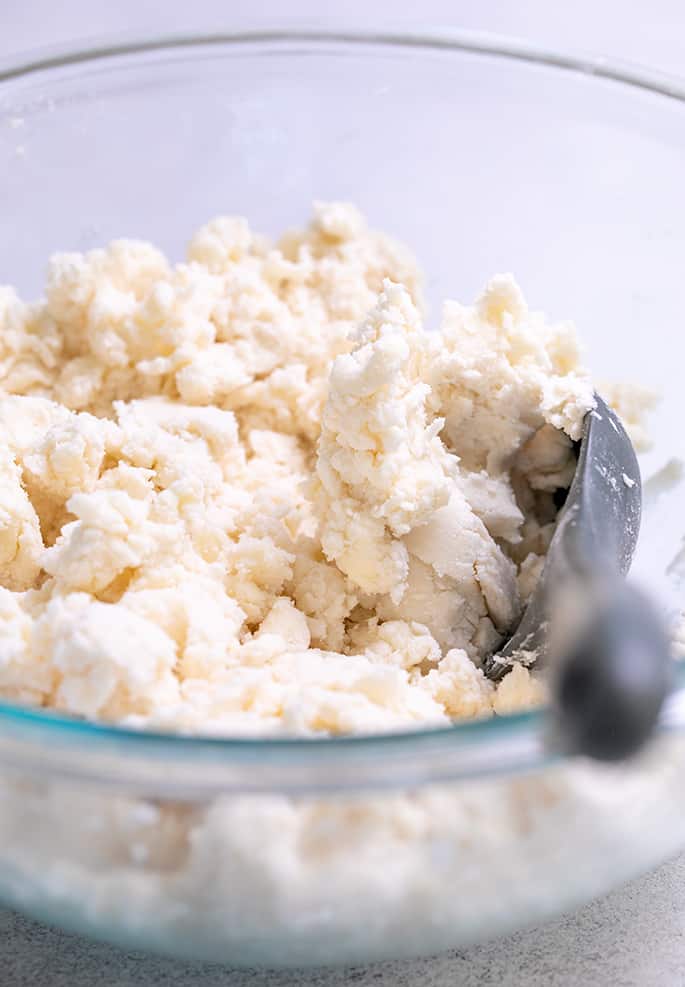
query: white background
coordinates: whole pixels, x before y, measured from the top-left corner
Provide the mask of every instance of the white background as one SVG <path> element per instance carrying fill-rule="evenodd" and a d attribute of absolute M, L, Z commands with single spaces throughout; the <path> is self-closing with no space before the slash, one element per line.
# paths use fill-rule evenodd
<path fill-rule="evenodd" d="M 515 36 L 542 45 L 616 57 L 685 76 L 685 0 L 594 0 L 561 3 L 557 0 L 452 0 L 420 0 L 410 3 L 399 0 L 349 0 L 335 4 L 310 0 L 236 2 L 232 0 L 124 0 L 106 3 L 95 0 L 0 0 L 0 60 L 33 48 L 121 33 L 166 33 L 244 25 L 334 25 L 432 30 L 459 28 Z M 496 983 L 542 985 L 608 984 L 646 986 L 685 985 L 685 857 L 657 873 L 566 920 L 488 946 L 445 957 L 431 963 L 399 965 L 356 978 L 356 983 L 386 987 L 423 983 L 430 987 Z M 31 982 L 37 987 L 92 985 L 100 976 L 122 987 L 141 987 L 153 983 L 203 985 L 248 983 L 240 974 L 219 974 L 215 968 L 199 970 L 136 959 L 45 931 L 0 912 L 0 980 L 9 987 Z M 249 984 L 305 984 L 301 979 L 256 977 Z M 313 979 L 317 985 L 346 983 L 345 974 Z"/>

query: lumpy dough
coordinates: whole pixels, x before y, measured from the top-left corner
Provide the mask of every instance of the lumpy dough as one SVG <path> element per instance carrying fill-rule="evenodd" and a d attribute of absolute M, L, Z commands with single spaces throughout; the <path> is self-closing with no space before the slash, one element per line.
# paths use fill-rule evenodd
<path fill-rule="evenodd" d="M 507 712 L 542 701 L 543 684 L 521 667 L 495 688 L 481 673 L 481 662 L 509 633 L 535 584 L 554 525 L 556 494 L 570 485 L 583 416 L 593 403 L 591 382 L 579 364 L 575 332 L 570 324 L 549 325 L 528 307 L 511 276 L 496 276 L 473 306 L 446 302 L 440 332 L 425 331 L 418 269 L 407 249 L 371 229 L 355 207 L 317 203 L 309 226 L 271 243 L 238 218 L 216 218 L 191 238 L 186 262 L 174 266 L 152 245 L 124 239 L 86 254 L 60 253 L 50 260 L 44 301 L 24 303 L 10 287 L 0 288 L 0 694 L 5 699 L 125 724 L 226 734 L 370 732 Z"/>

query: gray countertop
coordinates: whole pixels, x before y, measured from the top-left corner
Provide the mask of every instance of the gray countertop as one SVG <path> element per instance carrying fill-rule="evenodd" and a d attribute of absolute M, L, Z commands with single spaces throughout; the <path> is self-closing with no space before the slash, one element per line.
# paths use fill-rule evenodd
<path fill-rule="evenodd" d="M 93 943 L 46 928 L 7 911 L 0 911 L 0 983 L 5 987 L 91 987 L 101 983 L 111 987 L 341 987 L 353 984 L 357 987 L 470 987 L 524 985 L 528 987 L 656 987 L 685 984 L 685 855 L 566 918 L 479 946 L 425 960 L 328 971 L 273 973 L 266 971 L 231 971 L 215 965 L 199 965 L 152 958 Z"/>

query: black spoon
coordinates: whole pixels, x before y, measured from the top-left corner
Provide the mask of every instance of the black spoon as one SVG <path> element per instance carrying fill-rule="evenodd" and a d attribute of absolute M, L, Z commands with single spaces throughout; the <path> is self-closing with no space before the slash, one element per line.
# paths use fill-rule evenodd
<path fill-rule="evenodd" d="M 641 513 L 641 479 L 633 445 L 616 415 L 597 394 L 595 410 L 587 413 L 574 479 L 557 523 L 541 577 L 517 628 L 502 650 L 486 659 L 484 669 L 489 678 L 499 681 L 516 662 L 548 668 L 554 717 L 553 743 L 570 752 L 584 754 L 600 760 L 619 760 L 637 751 L 651 735 L 671 685 L 672 665 L 668 635 L 653 602 L 625 580 L 637 542 Z"/>

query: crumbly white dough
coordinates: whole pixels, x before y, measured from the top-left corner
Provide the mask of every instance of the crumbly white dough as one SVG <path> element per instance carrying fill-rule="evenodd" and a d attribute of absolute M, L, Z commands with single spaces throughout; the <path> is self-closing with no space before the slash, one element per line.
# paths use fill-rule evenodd
<path fill-rule="evenodd" d="M 617 413 L 621 419 L 636 449 L 640 452 L 650 449 L 652 445 L 652 439 L 646 421 L 648 414 L 659 404 L 659 396 L 655 391 L 633 382 L 602 381 L 598 388 L 603 397 Z"/>
<path fill-rule="evenodd" d="M 677 659 L 685 659 L 685 611 L 680 613 L 680 614 L 676 623 L 674 635 L 674 654 Z"/>
<path fill-rule="evenodd" d="M 570 483 L 574 467 L 573 442 L 594 399 L 570 324 L 548 326 L 526 303 L 510 275 L 495 277 L 473 307 L 447 302 L 440 333 L 424 331 L 418 271 L 407 250 L 369 227 L 353 206 L 319 203 L 306 231 L 288 233 L 275 243 L 252 233 L 244 219 L 216 218 L 192 237 L 186 262 L 173 266 L 150 244 L 121 240 L 87 254 L 59 254 L 50 261 L 45 301 L 26 304 L 8 287 L 0 291 L 0 696 L 83 716 L 133 724 L 226 734 L 369 732 L 505 712 L 541 701 L 542 687 L 525 669 L 518 669 L 495 690 L 478 665 L 514 625 L 539 573 L 555 520 L 554 493 Z"/>
<path fill-rule="evenodd" d="M 682 849 L 682 822 L 685 798 L 681 781 L 685 758 L 682 742 L 673 734 L 620 768 L 572 758 L 534 771 L 381 791 L 295 796 L 275 792 L 223 794 L 196 803 L 121 795 L 110 786 L 24 779 L 4 768 L 0 772 L 0 857 L 3 863 L 3 897 L 25 910 L 56 916 L 59 922 L 120 940 L 126 945 L 211 958 L 232 965 L 293 966 L 359 962 L 437 952 L 549 917 L 550 913 L 600 894 Z"/>

